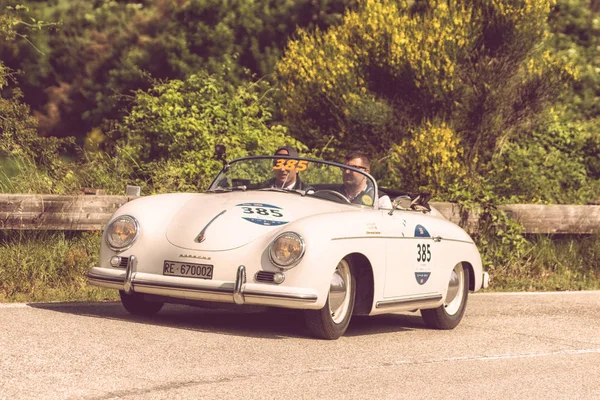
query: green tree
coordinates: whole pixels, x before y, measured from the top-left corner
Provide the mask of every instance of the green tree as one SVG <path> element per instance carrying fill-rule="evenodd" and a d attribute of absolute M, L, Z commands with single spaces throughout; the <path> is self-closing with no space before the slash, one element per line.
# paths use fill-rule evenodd
<path fill-rule="evenodd" d="M 578 65 L 580 73 L 579 79 L 574 84 L 572 95 L 565 104 L 577 118 L 588 119 L 595 119 L 600 117 L 600 72 L 600 53 L 597 49 L 600 45 L 600 3 L 589 0 L 558 0 L 550 15 L 550 24 L 553 34 L 551 38 L 551 44 L 560 57 L 567 59 Z"/>
<path fill-rule="evenodd" d="M 201 71 L 183 81 L 174 80 L 159 84 L 147 91 L 140 91 L 136 94 L 132 111 L 114 128 L 122 137 L 116 150 L 122 162 L 131 166 L 133 176 L 140 185 L 145 186 L 152 192 L 179 191 L 195 191 L 206 188 L 221 167 L 221 162 L 214 159 L 214 148 L 216 144 L 226 145 L 228 159 L 257 154 L 272 154 L 278 146 L 287 143 L 303 148 L 302 144 L 288 136 L 282 126 L 271 124 L 271 113 L 268 100 L 268 83 L 259 81 L 253 83 L 236 86 L 226 82 L 222 75 L 210 74 Z"/>
<path fill-rule="evenodd" d="M 67 168 L 58 155 L 60 150 L 64 149 L 69 145 L 68 141 L 51 138 L 40 138 L 37 134 L 37 123 L 30 111 L 29 106 L 23 103 L 23 97 L 20 90 L 16 85 L 16 79 L 13 72 L 0 59 L 0 161 L 2 165 L 2 175 L 0 175 L 0 189 L 4 192 L 32 192 L 36 193 L 59 192 L 66 190 L 64 186 L 55 184 L 55 178 L 66 176 Z M 14 6 L 5 7 L 5 13 L 0 15 L 0 36 L 6 41 L 28 40 L 26 32 L 43 29 L 48 24 L 27 17 L 29 8 L 18 4 Z M 22 26 L 26 27 L 23 32 L 17 29 Z"/>
<path fill-rule="evenodd" d="M 24 45 L 11 43 L 0 44 L 0 55 L 12 69 L 24 71 L 20 82 L 26 101 L 36 114 L 41 135 L 64 136 L 76 136 L 81 142 L 86 135 L 107 129 L 104 120 L 116 120 L 124 117 L 136 89 L 148 90 L 155 79 L 174 79 L 183 80 L 200 69 L 216 74 L 224 60 L 235 59 L 227 78 L 236 84 L 248 81 L 253 74 L 259 77 L 271 74 L 286 42 L 297 26 L 325 28 L 339 20 L 344 9 L 354 4 L 356 0 L 290 0 L 274 2 L 270 0 L 205 0 L 171 1 L 52 0 L 48 2 L 27 1 L 37 18 L 60 21 L 60 26 L 50 35 L 43 33 L 31 36 L 31 40 L 43 53 L 39 53 Z M 1 5 L 15 0 L 0 0 Z"/>
<path fill-rule="evenodd" d="M 600 2 L 596 0 L 558 0 L 550 16 L 550 21 L 553 34 L 551 44 L 559 56 L 576 64 L 580 72 L 579 78 L 567 94 L 563 106 L 565 118 L 571 121 L 576 121 L 587 133 L 587 141 L 581 150 L 584 157 L 588 176 L 596 181 L 600 180 L 600 124 L 600 51 Z M 600 196 L 600 191 L 596 191 L 595 195 L 596 199 Z"/>

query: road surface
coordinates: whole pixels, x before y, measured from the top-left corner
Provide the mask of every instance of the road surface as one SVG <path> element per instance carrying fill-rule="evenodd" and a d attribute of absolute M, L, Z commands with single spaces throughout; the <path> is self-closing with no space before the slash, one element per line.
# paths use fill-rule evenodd
<path fill-rule="evenodd" d="M 292 312 L 257 309 L 210 310 L 168 304 L 157 316 L 150 318 L 133 317 L 125 312 L 119 303 L 78 303 L 0 304 L 0 399 L 377 399 L 600 399 L 600 291 L 580 292 L 503 294 L 486 293 L 470 295 L 465 318 L 454 331 L 438 331 L 425 328 L 417 312 L 354 319 L 346 335 L 335 342 L 309 338 L 301 320 Z"/>

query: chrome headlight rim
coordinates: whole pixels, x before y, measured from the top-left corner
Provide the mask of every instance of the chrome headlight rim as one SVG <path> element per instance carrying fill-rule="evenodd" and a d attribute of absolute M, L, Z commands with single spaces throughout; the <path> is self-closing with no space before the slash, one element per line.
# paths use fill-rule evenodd
<path fill-rule="evenodd" d="M 278 268 L 282 270 L 288 270 L 294 267 L 299 264 L 303 257 L 305 253 L 306 247 L 305 243 L 301 235 L 295 232 L 287 231 L 280 234 L 273 240 L 271 242 L 268 249 L 269 258 L 272 264 Z M 282 264 L 275 260 L 272 254 L 273 247 L 278 240 L 284 236 L 288 236 L 286 235 L 291 235 L 296 237 L 300 244 L 301 248 L 300 252 L 297 258 L 291 262 L 287 264 Z"/>
<path fill-rule="evenodd" d="M 105 235 L 105 241 L 108 247 L 112 250 L 116 252 L 122 252 L 131 248 L 136 241 L 138 237 L 139 233 L 139 223 L 136 218 L 130 215 L 124 214 L 111 220 L 107 225 L 105 229 L 106 234 Z M 109 242 L 109 237 L 108 230 L 110 229 L 112 224 L 120 219 L 128 219 L 132 221 L 135 228 L 135 232 L 134 236 L 130 240 L 128 244 L 122 247 L 115 246 Z"/>

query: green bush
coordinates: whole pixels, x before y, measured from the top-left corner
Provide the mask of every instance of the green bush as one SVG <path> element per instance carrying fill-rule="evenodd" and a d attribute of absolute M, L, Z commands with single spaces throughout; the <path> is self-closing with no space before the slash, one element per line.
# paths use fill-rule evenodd
<path fill-rule="evenodd" d="M 272 124 L 268 93 L 269 89 L 268 83 L 261 81 L 239 86 L 227 83 L 222 76 L 200 72 L 183 81 L 175 80 L 158 84 L 148 91 L 136 93 L 132 110 L 115 128 L 115 134 L 121 135 L 118 148 L 121 162 L 132 169 L 134 181 L 141 186 L 149 187 L 149 192 L 184 191 L 196 191 L 206 188 L 223 165 L 213 157 L 216 144 L 226 145 L 228 159 L 257 154 L 272 154 L 278 146 L 287 143 L 303 149 L 301 144 L 287 135 L 284 127 Z"/>
<path fill-rule="evenodd" d="M 116 299 L 115 292 L 92 287 L 87 284 L 85 275 L 89 269 L 97 264 L 101 237 L 98 232 L 75 233 L 35 231 L 1 231 L 0 237 L 0 302 L 72 301 Z"/>
<path fill-rule="evenodd" d="M 598 183 L 591 175 L 586 165 L 591 163 L 586 158 L 587 149 L 590 145 L 591 133 L 580 124 L 562 121 L 549 115 L 548 122 L 535 128 L 530 135 L 509 141 L 503 147 L 494 157 L 490 180 L 496 194 L 506 202 L 517 203 L 543 203 L 566 204 L 581 203 L 600 195 Z"/>
<path fill-rule="evenodd" d="M 600 239 L 597 235 L 585 236 L 558 236 L 537 235 L 527 238 L 530 244 L 528 250 L 518 258 L 511 257 L 508 261 L 498 265 L 492 272 L 493 283 L 490 289 L 504 291 L 539 291 L 596 290 L 600 289 Z M 505 252 L 505 249 L 498 249 L 499 252 Z"/>
<path fill-rule="evenodd" d="M 236 57 L 227 78 L 233 84 L 240 84 L 254 74 L 260 78 L 271 74 L 288 38 L 298 26 L 312 29 L 316 26 L 324 28 L 339 21 L 344 9 L 354 4 L 357 0 L 307 0 L 285 1 L 259 0 L 198 0 L 176 1 L 122 0 L 85 0 L 53 1 L 0 0 L 0 11 L 8 4 L 27 3 L 34 18 L 59 22 L 51 34 L 32 32 L 27 38 L 39 51 L 26 42 L 0 42 L 0 59 L 15 70 L 24 71 L 19 81 L 26 100 L 38 117 L 43 135 L 76 136 L 79 144 L 94 129 L 108 130 L 104 123 L 106 119 L 120 119 L 128 108 L 129 101 L 135 90 L 148 90 L 155 79 L 184 79 L 202 69 L 215 74 L 226 59 Z"/>

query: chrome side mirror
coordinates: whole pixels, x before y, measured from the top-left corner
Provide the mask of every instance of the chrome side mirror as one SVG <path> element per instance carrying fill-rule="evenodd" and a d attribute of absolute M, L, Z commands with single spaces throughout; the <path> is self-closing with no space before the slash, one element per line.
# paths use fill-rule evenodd
<path fill-rule="evenodd" d="M 392 208 L 388 213 L 389 215 L 393 215 L 394 210 L 398 209 L 401 210 L 405 210 L 410 209 L 411 202 L 411 198 L 407 195 L 403 195 L 395 198 L 394 199 L 392 203 Z"/>

